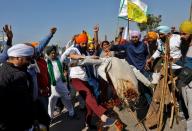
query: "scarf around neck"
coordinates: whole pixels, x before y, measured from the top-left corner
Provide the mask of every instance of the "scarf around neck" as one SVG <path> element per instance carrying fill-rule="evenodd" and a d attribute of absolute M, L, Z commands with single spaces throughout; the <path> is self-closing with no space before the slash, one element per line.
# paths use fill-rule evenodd
<path fill-rule="evenodd" d="M 51 79 L 51 84 L 54 86 L 56 86 L 56 82 L 54 73 L 53 68 L 52 62 L 49 58 L 47 61 L 48 68 L 49 74 L 49 75 Z M 61 77 L 63 82 L 66 82 L 66 80 L 63 74 L 62 64 L 61 63 L 59 59 L 56 59 L 57 66 L 58 66 Z"/>

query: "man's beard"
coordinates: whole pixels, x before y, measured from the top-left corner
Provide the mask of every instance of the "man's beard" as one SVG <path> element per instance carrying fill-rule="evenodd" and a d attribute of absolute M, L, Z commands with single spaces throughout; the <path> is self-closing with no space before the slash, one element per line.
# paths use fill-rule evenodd
<path fill-rule="evenodd" d="M 181 43 L 185 44 L 189 44 L 191 41 L 190 37 L 189 39 L 182 38 L 181 36 Z"/>
<path fill-rule="evenodd" d="M 85 47 L 80 47 L 81 52 L 82 54 L 86 54 L 87 48 Z"/>
<path fill-rule="evenodd" d="M 162 37 L 160 38 L 163 43 L 167 42 L 166 41 L 166 37 Z"/>
<path fill-rule="evenodd" d="M 191 40 L 189 39 L 187 40 L 183 38 L 181 38 L 181 43 L 180 47 L 182 56 L 185 57 L 189 47 L 190 43 Z"/>

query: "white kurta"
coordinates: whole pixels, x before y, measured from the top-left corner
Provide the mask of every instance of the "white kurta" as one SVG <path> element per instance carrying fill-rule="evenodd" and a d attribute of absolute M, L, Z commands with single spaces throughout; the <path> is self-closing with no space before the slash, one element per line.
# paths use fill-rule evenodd
<path fill-rule="evenodd" d="M 71 100 L 71 98 L 69 90 L 68 90 L 66 82 L 63 82 L 61 76 L 58 66 L 56 61 L 52 61 L 53 69 L 54 74 L 56 82 L 56 86 L 51 85 L 51 96 L 49 98 L 48 112 L 51 118 L 52 117 L 53 117 L 54 108 L 55 108 L 58 98 L 60 97 L 62 102 L 65 106 L 69 112 L 69 115 L 72 116 L 74 115 L 74 111 L 73 106 Z"/>
<path fill-rule="evenodd" d="M 169 43 L 170 47 L 170 56 L 175 59 L 177 59 L 181 58 L 182 54 L 181 55 L 180 45 L 181 43 L 180 36 L 181 35 L 173 34 L 170 39 Z M 162 53 L 164 53 L 164 49 L 163 42 L 159 39 L 158 41 L 157 39 L 158 47 L 156 51 L 155 51 L 153 55 L 152 54 L 153 59 L 155 59 L 161 56 Z M 178 65 L 173 63 L 172 65 L 172 69 L 178 69 L 182 67 Z"/>

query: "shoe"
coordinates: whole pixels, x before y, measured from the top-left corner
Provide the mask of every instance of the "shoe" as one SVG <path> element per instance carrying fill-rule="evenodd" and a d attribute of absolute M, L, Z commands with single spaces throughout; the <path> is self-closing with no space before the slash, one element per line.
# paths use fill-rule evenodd
<path fill-rule="evenodd" d="M 106 127 L 110 127 L 114 125 L 117 121 L 117 119 L 109 118 L 108 117 L 106 121 L 103 125 L 104 129 Z"/>

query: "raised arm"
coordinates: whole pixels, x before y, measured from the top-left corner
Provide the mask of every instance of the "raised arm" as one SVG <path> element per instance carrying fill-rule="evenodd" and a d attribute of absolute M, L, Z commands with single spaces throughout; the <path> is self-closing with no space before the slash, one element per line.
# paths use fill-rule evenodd
<path fill-rule="evenodd" d="M 1 54 L 0 55 L 0 63 L 1 63 L 5 62 L 8 58 L 7 51 L 12 45 L 13 34 L 12 31 L 11 26 L 5 25 L 3 28 L 3 30 L 5 33 L 7 37 L 7 41 L 5 46 Z"/>
<path fill-rule="evenodd" d="M 117 39 L 116 43 L 117 41 L 117 44 L 121 44 L 119 43 L 121 42 L 124 29 L 124 27 L 120 27 L 119 29 L 119 33 Z"/>
<path fill-rule="evenodd" d="M 93 29 L 94 33 L 94 41 L 96 52 L 95 54 L 99 54 L 99 50 L 100 48 L 98 40 L 98 39 L 99 25 L 95 25 Z"/>
<path fill-rule="evenodd" d="M 57 28 L 56 27 L 52 27 L 50 30 L 49 34 L 43 39 L 40 41 L 39 40 L 39 45 L 35 47 L 35 56 L 38 56 L 43 50 L 47 45 L 57 30 Z"/>
<path fill-rule="evenodd" d="M 98 42 L 98 35 L 99 29 L 99 25 L 96 25 L 96 27 L 95 25 L 93 29 L 94 33 L 94 41 L 96 45 L 97 48 Z"/>

